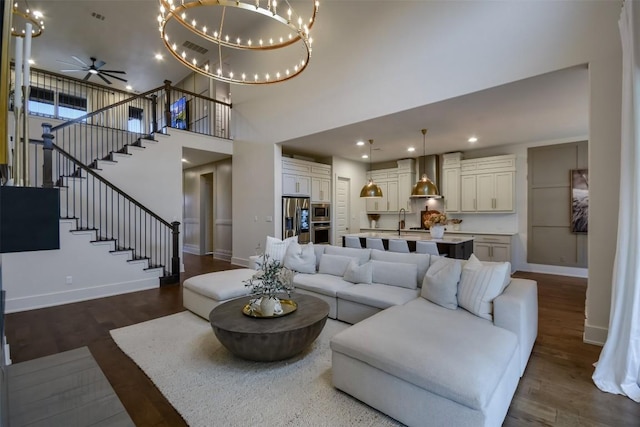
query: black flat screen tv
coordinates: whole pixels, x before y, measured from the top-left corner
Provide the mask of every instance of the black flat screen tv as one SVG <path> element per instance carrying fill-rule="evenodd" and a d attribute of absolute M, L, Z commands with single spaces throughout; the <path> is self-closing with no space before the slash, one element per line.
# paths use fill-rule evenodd
<path fill-rule="evenodd" d="M 188 128 L 188 119 L 187 102 L 185 97 L 181 97 L 171 105 L 171 127 L 173 128 L 185 130 Z"/>

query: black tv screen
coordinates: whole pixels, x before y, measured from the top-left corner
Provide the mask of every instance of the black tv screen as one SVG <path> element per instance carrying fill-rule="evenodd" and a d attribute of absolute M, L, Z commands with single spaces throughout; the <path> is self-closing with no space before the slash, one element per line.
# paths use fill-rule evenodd
<path fill-rule="evenodd" d="M 185 97 L 181 97 L 171 105 L 171 127 L 173 128 L 186 130 L 188 121 L 187 116 L 187 103 Z"/>

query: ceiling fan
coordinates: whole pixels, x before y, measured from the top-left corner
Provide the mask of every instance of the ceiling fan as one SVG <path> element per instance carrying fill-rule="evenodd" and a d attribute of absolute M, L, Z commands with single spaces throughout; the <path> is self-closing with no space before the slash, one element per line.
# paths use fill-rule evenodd
<path fill-rule="evenodd" d="M 87 72 L 83 80 L 89 80 L 92 75 L 96 75 L 106 83 L 110 85 L 113 83 L 105 77 L 119 80 L 126 83 L 128 81 L 112 74 L 126 74 L 126 71 L 112 70 L 105 70 L 101 69 L 106 63 L 93 57 L 90 58 L 91 62 L 91 66 L 74 55 L 72 58 L 80 64 L 82 68 L 72 69 L 65 69 L 60 72 Z M 58 62 L 74 66 L 78 66 L 78 64 L 58 60 Z"/>

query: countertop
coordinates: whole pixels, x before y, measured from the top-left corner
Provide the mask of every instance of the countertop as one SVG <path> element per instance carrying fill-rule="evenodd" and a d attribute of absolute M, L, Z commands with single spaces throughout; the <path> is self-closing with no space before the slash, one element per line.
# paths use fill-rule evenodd
<path fill-rule="evenodd" d="M 410 241 L 434 241 L 440 243 L 455 244 L 473 241 L 473 238 L 465 237 L 444 236 L 442 239 L 438 239 L 432 238 L 430 234 L 426 233 L 404 233 L 398 236 L 397 231 L 395 233 L 390 231 L 384 232 L 377 231 L 375 232 L 364 232 L 351 234 L 347 234 L 344 236 L 350 236 L 362 238 L 370 238 L 393 239 L 400 239 Z"/>
<path fill-rule="evenodd" d="M 490 231 L 473 231 L 461 230 L 455 231 L 446 229 L 445 233 L 448 234 L 476 235 L 493 235 L 512 236 L 518 234 L 517 232 L 513 232 L 497 231 L 494 232 Z M 377 228 L 373 229 L 369 228 L 361 228 L 360 230 L 363 232 L 395 233 L 397 234 L 398 230 L 389 228 Z M 429 230 L 421 229 L 417 230 L 409 229 L 402 229 L 401 232 L 404 233 L 429 233 Z"/>

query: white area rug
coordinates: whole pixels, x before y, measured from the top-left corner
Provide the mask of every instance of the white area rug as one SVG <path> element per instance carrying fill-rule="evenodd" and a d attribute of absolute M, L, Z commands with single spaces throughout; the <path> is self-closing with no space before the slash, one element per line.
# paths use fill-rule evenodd
<path fill-rule="evenodd" d="M 190 426 L 332 426 L 397 426 L 399 423 L 331 386 L 331 353 L 328 342 L 333 335 L 346 328 L 347 324 L 329 319 L 322 333 L 311 347 L 300 355 L 286 361 L 267 363 L 245 361 L 234 356 L 219 343 L 207 321 L 187 311 L 135 325 L 110 331 L 116 343 L 148 376 Z"/>

